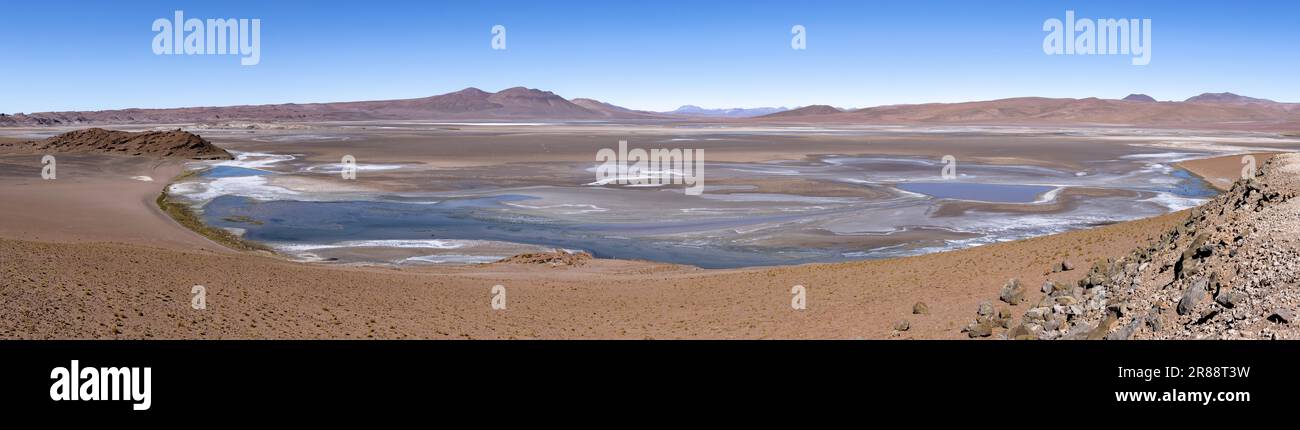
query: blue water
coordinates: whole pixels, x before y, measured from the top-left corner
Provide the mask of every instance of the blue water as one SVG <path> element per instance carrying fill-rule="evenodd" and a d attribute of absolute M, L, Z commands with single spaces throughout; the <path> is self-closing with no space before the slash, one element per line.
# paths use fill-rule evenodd
<path fill-rule="evenodd" d="M 200 173 L 201 177 L 216 178 L 239 177 L 266 175 L 272 173 L 267 171 L 233 166 L 216 166 Z"/>
<path fill-rule="evenodd" d="M 1204 198 L 1211 198 L 1219 193 L 1207 182 L 1184 169 L 1173 169 L 1172 176 L 1182 179 L 1177 184 L 1167 187 L 1157 187 L 1155 191 L 1162 191 L 1172 193 L 1183 197 Z"/>
<path fill-rule="evenodd" d="M 244 238 L 258 242 L 329 243 L 350 240 L 435 239 L 492 240 L 589 251 L 598 258 L 636 259 L 718 268 L 795 264 L 828 260 L 826 254 L 807 250 L 757 249 L 726 245 L 706 246 L 687 246 L 676 242 L 642 238 L 635 235 L 746 225 L 760 222 L 795 219 L 801 216 L 796 214 L 764 217 L 752 217 L 741 220 L 701 220 L 696 222 L 652 223 L 584 223 L 513 216 L 505 219 L 502 202 L 532 199 L 526 196 L 505 195 L 482 198 L 451 199 L 434 204 L 420 204 L 374 201 L 318 202 L 294 201 L 260 201 L 234 196 L 221 196 L 205 204 L 202 215 L 206 223 L 219 227 L 245 229 Z M 225 220 L 240 216 L 262 221 L 260 225 Z M 849 259 L 831 257 L 833 261 Z"/>
<path fill-rule="evenodd" d="M 679 239 L 659 239 L 654 236 L 734 228 L 759 224 L 797 220 L 809 215 L 796 213 L 721 219 L 713 218 L 590 223 L 525 215 L 502 203 L 534 199 L 523 195 L 500 195 L 487 197 L 445 199 L 435 204 L 409 202 L 386 198 L 376 201 L 317 202 L 313 201 L 261 201 L 235 196 L 221 196 L 203 206 L 203 220 L 212 226 L 243 229 L 245 238 L 253 241 L 277 243 L 332 243 L 351 240 L 439 239 L 500 241 L 589 251 L 598 258 L 636 259 L 690 265 L 706 268 L 725 268 L 781 265 L 851 260 L 840 249 L 781 248 L 752 246 L 725 241 L 689 244 Z M 938 182 L 898 184 L 898 188 L 935 197 L 1010 203 L 1032 202 L 1055 187 L 1050 186 Z M 1185 197 L 1210 197 L 1216 192 L 1203 181 L 1181 169 L 1172 173 L 1181 180 L 1175 185 L 1154 185 L 1147 191 L 1167 191 Z M 268 174 L 261 170 L 221 166 L 204 173 L 213 177 L 230 177 Z M 262 224 L 227 221 L 241 217 L 255 219 Z"/>
<path fill-rule="evenodd" d="M 952 182 L 918 182 L 914 183 L 901 183 L 894 186 L 905 191 L 923 194 L 942 199 L 954 199 L 1004 203 L 1028 203 L 1036 201 L 1043 194 L 1056 188 L 1051 186 L 1002 184 L 991 184 Z"/>

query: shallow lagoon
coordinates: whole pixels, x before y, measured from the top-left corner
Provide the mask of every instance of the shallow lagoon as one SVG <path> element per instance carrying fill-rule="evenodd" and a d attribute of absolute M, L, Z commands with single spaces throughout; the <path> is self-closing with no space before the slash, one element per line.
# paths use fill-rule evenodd
<path fill-rule="evenodd" d="M 1057 188 L 1050 186 L 1007 184 L 966 183 L 962 182 L 915 182 L 896 184 L 896 188 L 937 198 L 1005 203 L 1031 203 L 1037 201 L 1043 194 Z"/>
<path fill-rule="evenodd" d="M 1188 207 L 1215 193 L 1204 182 L 1158 157 L 1088 161 L 1081 171 L 1026 165 L 963 163 L 957 179 L 940 181 L 940 161 L 924 157 L 827 155 L 798 161 L 707 164 L 709 180 L 742 184 L 749 180 L 794 179 L 881 191 L 873 197 L 784 194 L 780 192 L 738 192 L 744 185 L 712 186 L 701 196 L 685 196 L 680 189 L 587 186 L 591 165 L 572 164 L 577 173 L 572 184 L 495 188 L 490 176 L 469 189 L 446 192 L 395 193 L 294 188 L 305 179 L 327 175 L 289 155 L 240 153 L 237 160 L 218 163 L 175 190 L 181 197 L 192 196 L 206 223 L 242 232 L 246 239 L 266 243 L 291 255 L 312 258 L 306 250 L 369 241 L 439 242 L 428 247 L 429 258 L 371 254 L 364 246 L 338 258 L 343 262 L 395 263 L 488 261 L 471 245 L 447 245 L 452 242 L 482 241 L 591 251 L 596 257 L 646 260 L 720 268 L 830 262 L 914 255 L 1031 237 L 1155 215 Z M 1123 197 L 1087 196 L 1087 203 L 1050 211 L 1004 212 L 995 205 L 1050 203 L 1063 190 L 1073 186 L 1131 191 Z M 959 216 L 935 216 L 935 208 L 950 199 L 988 203 L 989 210 L 970 210 Z M 508 255 L 498 246 L 491 255 Z"/>

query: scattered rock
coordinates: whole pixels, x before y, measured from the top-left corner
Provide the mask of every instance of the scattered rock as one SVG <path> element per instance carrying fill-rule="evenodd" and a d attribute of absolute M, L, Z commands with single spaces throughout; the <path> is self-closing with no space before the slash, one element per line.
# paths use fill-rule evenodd
<path fill-rule="evenodd" d="M 1269 321 L 1281 324 L 1288 324 L 1296 319 L 1293 311 L 1288 309 L 1277 309 L 1272 312 L 1268 318 Z"/>
<path fill-rule="evenodd" d="M 1038 336 L 1027 324 L 1020 324 L 1011 329 L 1007 334 L 1007 339 L 1018 340 L 1037 340 Z"/>
<path fill-rule="evenodd" d="M 549 252 L 519 254 L 499 261 L 495 264 L 510 264 L 562 266 L 581 266 L 589 262 L 593 258 L 591 254 L 585 251 L 577 252 L 572 252 L 557 249 Z"/>
<path fill-rule="evenodd" d="M 1117 321 L 1116 317 L 1112 315 L 1107 315 L 1097 326 L 1087 333 L 1086 338 L 1088 340 L 1103 340 Z"/>
<path fill-rule="evenodd" d="M 1051 309 L 1046 307 L 1037 307 L 1029 310 L 1025 312 L 1023 319 L 1028 322 L 1031 321 L 1044 321 L 1046 317 L 1051 311 Z"/>
<path fill-rule="evenodd" d="M 1010 310 L 1004 307 L 1004 308 L 999 309 L 997 315 L 993 318 L 993 322 L 998 326 L 1005 328 L 1010 328 L 1012 321 L 1013 323 L 1014 318 Z"/>
<path fill-rule="evenodd" d="M 1002 301 L 1012 305 L 1018 305 L 1024 301 L 1025 288 L 1022 285 L 1019 280 L 1014 278 L 1006 282 L 1000 291 L 999 298 Z"/>
<path fill-rule="evenodd" d="M 897 321 L 894 325 L 894 330 L 902 332 L 902 331 L 906 331 L 910 329 L 910 322 L 904 319 Z"/>
<path fill-rule="evenodd" d="M 993 327 L 992 323 L 986 320 L 987 321 L 972 323 L 967 329 L 967 333 L 970 338 L 983 337 L 988 337 L 992 335 Z"/>
<path fill-rule="evenodd" d="M 914 304 L 912 309 L 912 313 L 918 315 L 928 315 L 930 311 L 927 305 L 923 302 L 918 302 Z"/>
<path fill-rule="evenodd" d="M 1221 290 L 1214 298 L 1215 302 L 1227 309 L 1235 308 L 1240 300 L 1240 294 L 1238 294 L 1228 290 Z"/>
<path fill-rule="evenodd" d="M 1105 337 L 1106 340 L 1129 340 L 1145 320 L 1142 318 L 1134 318 L 1129 324 L 1125 325 L 1118 330 L 1112 332 Z"/>
<path fill-rule="evenodd" d="M 1201 278 L 1195 281 L 1185 291 L 1177 306 L 1177 314 L 1184 315 L 1190 314 L 1195 307 L 1204 297 L 1207 294 L 1208 280 Z"/>

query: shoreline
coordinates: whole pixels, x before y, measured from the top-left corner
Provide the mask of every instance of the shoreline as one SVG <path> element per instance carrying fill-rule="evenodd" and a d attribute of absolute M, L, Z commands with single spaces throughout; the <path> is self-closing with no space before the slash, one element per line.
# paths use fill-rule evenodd
<path fill-rule="evenodd" d="M 1174 165 L 1185 170 L 1199 178 L 1221 193 L 1228 190 L 1235 181 L 1233 174 L 1243 168 L 1244 164 L 1240 160 L 1247 155 L 1254 156 L 1256 160 L 1256 169 L 1260 168 L 1274 156 L 1288 152 L 1250 152 L 1240 154 L 1211 157 L 1176 162 Z"/>
<path fill-rule="evenodd" d="M 204 169 L 186 171 L 170 180 L 162 186 L 162 190 L 154 201 L 157 209 L 183 227 L 191 231 L 231 250 L 243 252 L 267 252 L 279 256 L 283 256 L 268 245 L 242 239 L 237 235 L 222 228 L 211 226 L 203 222 L 200 216 L 187 204 L 170 201 L 169 187 L 177 181 L 201 173 Z"/>

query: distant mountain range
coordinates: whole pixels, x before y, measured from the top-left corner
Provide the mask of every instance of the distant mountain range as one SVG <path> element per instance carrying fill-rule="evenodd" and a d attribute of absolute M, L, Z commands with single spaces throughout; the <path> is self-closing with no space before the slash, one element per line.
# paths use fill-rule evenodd
<path fill-rule="evenodd" d="M 687 105 L 667 113 L 635 110 L 592 99 L 578 98 L 570 100 L 548 91 L 516 87 L 493 93 L 474 88 L 422 98 L 393 100 L 300 104 L 287 104 L 37 113 L 8 115 L 0 114 L 0 126 L 24 126 L 135 123 L 216 123 L 234 121 L 287 122 L 373 120 L 606 121 L 717 121 L 882 124 L 1085 125 L 1102 125 L 1300 129 L 1300 104 L 1278 102 L 1228 93 L 1205 93 L 1184 100 L 1161 102 L 1142 94 L 1131 94 L 1123 99 L 1026 97 L 984 101 L 881 106 L 846 110 L 823 104 L 789 109 L 783 107 L 710 109 Z"/>
<path fill-rule="evenodd" d="M 714 117 L 743 118 L 761 116 L 781 112 L 789 110 L 785 107 L 734 108 L 714 109 L 707 109 L 692 105 L 683 105 L 675 110 L 661 113 L 671 115 Z"/>
<path fill-rule="evenodd" d="M 1214 128 L 1300 129 L 1300 104 L 1282 103 L 1228 93 L 1206 93 L 1178 102 L 1157 102 L 1151 97 L 1139 94 L 1130 95 L 1122 100 L 1091 98 L 1080 99 L 1028 97 L 969 102 L 881 106 L 845 111 L 833 111 L 826 105 L 750 118 L 749 121 L 793 121 L 809 123 L 1034 125 L 1101 125 Z"/>
<path fill-rule="evenodd" d="M 107 123 L 173 123 L 239 121 L 328 121 L 369 120 L 533 120 L 541 119 L 566 120 L 639 119 L 668 118 L 652 113 L 635 111 L 589 99 L 568 100 L 551 92 L 521 87 L 514 87 L 494 93 L 472 88 L 445 94 L 413 99 L 302 104 L 290 103 L 286 104 L 156 109 L 131 109 L 71 112 L 49 112 L 28 114 L 0 115 L 0 125 L 53 125 Z"/>

